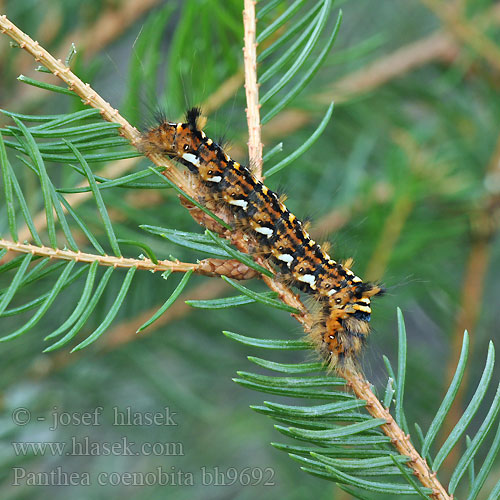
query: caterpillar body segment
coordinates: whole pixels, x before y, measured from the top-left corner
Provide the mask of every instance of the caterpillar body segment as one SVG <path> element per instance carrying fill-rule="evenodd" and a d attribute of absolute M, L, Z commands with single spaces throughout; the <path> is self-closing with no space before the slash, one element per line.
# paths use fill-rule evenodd
<path fill-rule="evenodd" d="M 319 303 L 316 322 L 310 334 L 311 339 L 332 368 L 338 371 L 355 368 L 366 339 L 370 331 L 371 297 L 383 293 L 383 289 L 376 284 L 365 283 L 346 266 L 332 259 L 325 250 L 310 237 L 300 220 L 287 209 L 276 194 L 256 178 L 248 168 L 231 159 L 218 144 L 206 136 L 202 129 L 199 108 L 193 108 L 187 112 L 185 123 L 179 123 L 164 121 L 143 134 L 142 147 L 144 151 L 163 154 L 178 161 L 199 177 L 212 197 L 222 202 L 233 215 L 237 224 L 253 234 L 258 243 L 258 253 L 270 259 L 291 282 L 296 287 L 313 296 Z"/>

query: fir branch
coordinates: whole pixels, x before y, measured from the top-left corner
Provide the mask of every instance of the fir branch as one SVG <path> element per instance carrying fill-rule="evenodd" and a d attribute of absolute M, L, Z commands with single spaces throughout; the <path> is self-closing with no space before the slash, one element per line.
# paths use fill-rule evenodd
<path fill-rule="evenodd" d="M 7 16 L 3 14 L 0 18 L 0 32 L 9 36 L 23 49 L 32 55 L 36 61 L 40 62 L 49 70 L 67 84 L 68 88 L 81 98 L 83 103 L 99 110 L 103 119 L 120 125 L 120 134 L 130 141 L 132 145 L 137 147 L 140 139 L 140 132 L 124 118 L 89 85 L 80 80 L 60 59 L 56 59 L 37 42 L 33 40 L 16 26 L 8 20 Z M 189 177 L 177 169 L 173 163 L 163 156 L 156 154 L 147 156 L 157 165 L 166 169 L 165 175 L 186 193 L 194 197 L 196 196 L 196 190 L 193 186 L 193 182 L 189 182 Z"/>
<path fill-rule="evenodd" d="M 350 372 L 345 375 L 348 384 L 359 399 L 366 401 L 366 409 L 374 418 L 383 419 L 387 422 L 380 427 L 385 434 L 391 438 L 391 442 L 401 455 L 408 456 L 410 460 L 407 464 L 414 472 L 414 474 L 423 486 L 427 487 L 433 490 L 432 498 L 439 500 L 449 500 L 452 498 L 441 484 L 438 479 L 435 473 L 431 471 L 426 462 L 420 455 L 411 443 L 409 435 L 405 434 L 397 424 L 390 412 L 386 409 L 372 391 L 370 385 L 360 373 Z"/>
<path fill-rule="evenodd" d="M 373 417 L 381 419 L 386 423 L 381 425 L 383 430 L 400 453 L 410 458 L 408 466 L 412 468 L 419 482 L 433 490 L 433 497 L 437 499 L 449 499 L 450 497 L 434 475 L 430 471 L 425 462 L 416 451 L 403 431 L 373 393 L 369 384 L 360 373 L 348 372 L 344 376 L 357 397 L 367 402 L 367 408 Z M 133 144 L 137 144 L 139 133 L 93 90 L 79 79 L 65 66 L 61 62 L 56 60 L 36 43 L 7 20 L 6 16 L 0 16 L 0 30 L 13 38 L 22 47 L 43 63 L 50 70 L 68 84 L 69 88 L 82 98 L 84 102 L 100 110 L 102 115 L 106 120 L 121 124 L 121 134 Z M 186 181 L 186 176 L 179 171 L 166 159 L 157 155 L 150 155 L 150 159 L 156 164 L 167 168 L 166 174 L 168 178 L 187 193 L 196 196 L 196 191 L 190 182 Z M 287 287 L 266 277 L 266 282 L 275 289 L 281 288 L 280 297 L 289 305 L 299 299 Z M 296 317 L 307 328 L 311 326 L 310 321 L 307 315 L 303 314 Z M 60 252 L 59 250 L 47 249 L 51 251 Z"/>
<path fill-rule="evenodd" d="M 0 32 L 9 36 L 54 74 L 66 83 L 71 90 L 82 99 L 83 103 L 98 109 L 105 120 L 120 124 L 120 134 L 129 140 L 132 145 L 137 147 L 140 139 L 140 132 L 134 127 L 113 108 L 87 84 L 83 83 L 72 71 L 59 60 L 55 59 L 52 55 L 17 27 L 4 14 L 0 19 Z M 197 187 L 198 183 L 196 178 L 188 172 L 180 171 L 175 164 L 162 155 L 156 154 L 147 154 L 148 158 L 159 167 L 166 167 L 162 174 L 185 193 L 195 199 L 198 195 Z M 305 327 L 310 321 L 303 305 L 300 301 L 297 294 L 277 280 L 264 276 L 263 280 L 273 291 L 277 292 L 280 299 L 288 305 L 303 312 L 301 315 L 294 315 Z M 248 245 L 241 234 L 237 241 L 233 240 L 239 250 L 248 253 Z M 255 259 L 260 266 L 271 268 L 262 259 Z"/>

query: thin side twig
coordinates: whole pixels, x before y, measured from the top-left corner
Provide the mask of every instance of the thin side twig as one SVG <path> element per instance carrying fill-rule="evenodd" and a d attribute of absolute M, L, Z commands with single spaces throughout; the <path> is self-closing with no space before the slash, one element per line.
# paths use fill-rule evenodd
<path fill-rule="evenodd" d="M 186 272 L 191 270 L 196 273 L 207 276 L 227 276 L 234 279 L 243 280 L 254 278 L 258 273 L 235 259 L 220 259 L 212 258 L 204 259 L 195 264 L 178 261 L 163 260 L 156 263 L 147 258 L 137 259 L 93 254 L 49 247 L 16 242 L 0 239 L 0 248 L 6 249 L 14 254 L 19 253 L 30 253 L 35 256 L 46 257 L 56 260 L 64 260 L 87 263 L 98 262 L 100 266 L 119 268 L 135 268 L 152 272 L 170 271 L 175 272 Z M 11 259 L 1 259 L 5 262 Z"/>
<path fill-rule="evenodd" d="M 59 260 L 72 260 L 79 262 L 91 263 L 97 261 L 103 266 L 126 268 L 135 267 L 153 272 L 160 271 L 186 272 L 190 270 L 196 271 L 198 264 L 185 263 L 178 261 L 158 261 L 157 265 L 149 259 L 138 259 L 100 255 L 61 249 L 55 249 L 50 247 L 27 244 L 0 239 L 0 248 L 17 253 L 30 253 L 37 256 L 46 257 Z"/>
<path fill-rule="evenodd" d="M 245 0 L 243 13 L 244 35 L 244 61 L 245 85 L 247 108 L 246 107 L 248 130 L 249 135 L 248 146 L 250 164 L 255 175 L 260 179 L 262 174 L 262 166 L 263 146 L 261 140 L 260 106 L 259 101 L 259 92 L 257 80 L 256 29 L 255 0 Z"/>

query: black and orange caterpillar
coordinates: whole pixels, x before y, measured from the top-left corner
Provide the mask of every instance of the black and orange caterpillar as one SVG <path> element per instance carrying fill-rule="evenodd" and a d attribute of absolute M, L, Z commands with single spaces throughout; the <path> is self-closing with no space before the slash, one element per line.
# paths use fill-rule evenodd
<path fill-rule="evenodd" d="M 145 152 L 162 154 L 174 159 L 184 165 L 199 178 L 213 198 L 230 210 L 238 224 L 253 234 L 259 243 L 258 254 L 270 259 L 284 275 L 288 276 L 293 285 L 315 297 L 320 305 L 320 313 L 310 335 L 311 339 L 332 368 L 341 373 L 344 369 L 355 367 L 364 343 L 370 330 L 369 323 L 371 313 L 370 302 L 372 297 L 384 292 L 380 286 L 364 282 L 345 265 L 334 261 L 309 235 L 298 218 L 289 211 L 276 194 L 255 178 L 248 168 L 231 159 L 220 146 L 205 135 L 200 126 L 200 109 L 194 108 L 187 112 L 185 123 L 175 123 L 162 120 L 160 125 L 145 132 L 142 138 L 142 147 Z"/>

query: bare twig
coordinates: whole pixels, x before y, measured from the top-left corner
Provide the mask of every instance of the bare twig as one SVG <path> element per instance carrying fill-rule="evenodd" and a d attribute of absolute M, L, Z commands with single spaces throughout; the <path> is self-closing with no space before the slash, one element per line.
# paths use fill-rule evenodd
<path fill-rule="evenodd" d="M 71 90 L 81 97 L 83 103 L 98 109 L 105 120 L 121 125 L 120 134 L 132 143 L 136 147 L 141 137 L 139 131 L 125 120 L 115 109 L 87 84 L 81 81 L 60 59 L 56 59 L 37 42 L 33 40 L 8 20 L 7 16 L 3 15 L 0 19 L 0 32 L 9 36 L 18 43 L 20 47 L 30 53 L 36 60 L 40 62 L 56 76 L 65 82 Z M 179 171 L 171 161 L 159 154 L 152 154 L 148 157 L 157 165 L 165 168 L 167 177 L 189 195 L 196 197 L 197 193 L 194 184 L 187 173 Z"/>
<path fill-rule="evenodd" d="M 55 249 L 50 247 L 27 244 L 0 239 L 0 247 L 16 253 L 30 253 L 38 256 L 61 260 L 72 260 L 79 262 L 91 263 L 97 261 L 100 265 L 105 266 L 125 268 L 135 267 L 146 270 L 153 271 L 164 271 L 168 270 L 176 272 L 186 272 L 190 270 L 196 270 L 197 264 L 167 261 L 160 261 L 156 264 L 149 259 L 136 259 L 103 255 L 99 255 L 60 249 Z"/>
<path fill-rule="evenodd" d="M 259 101 L 259 93 L 257 80 L 256 31 L 255 0 L 244 0 L 243 20 L 244 28 L 244 55 L 245 85 L 247 106 L 246 110 L 249 136 L 248 147 L 250 163 L 253 171 L 256 176 L 260 179 L 262 172 L 262 155 L 263 148 L 261 140 L 260 108 Z"/>
<path fill-rule="evenodd" d="M 0 239 L 0 248 L 16 253 L 27 253 L 56 260 L 70 260 L 78 262 L 91 263 L 97 261 L 99 265 L 117 268 L 134 268 L 156 272 L 170 271 L 175 272 L 186 272 L 191 270 L 199 274 L 211 276 L 225 275 L 237 279 L 249 279 L 255 277 L 256 272 L 236 260 L 210 259 L 205 259 L 195 264 L 176 261 L 163 260 L 156 263 L 147 258 L 137 259 L 93 254 L 60 249 L 50 247 L 27 244 Z"/>

